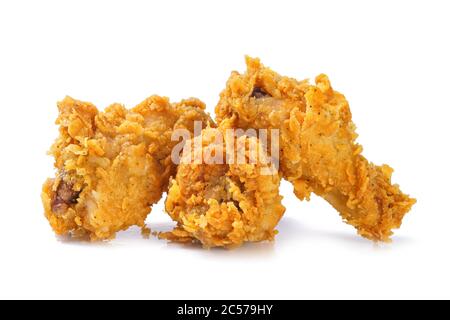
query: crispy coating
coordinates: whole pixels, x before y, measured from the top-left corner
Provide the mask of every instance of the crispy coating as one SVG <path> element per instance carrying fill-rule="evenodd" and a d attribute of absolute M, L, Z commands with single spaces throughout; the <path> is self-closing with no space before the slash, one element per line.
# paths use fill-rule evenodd
<path fill-rule="evenodd" d="M 357 136 L 348 103 L 343 95 L 333 90 L 327 77 L 322 74 L 317 77 L 314 85 L 279 75 L 261 64 L 259 60 L 247 57 L 247 70 L 246 74 L 232 73 L 216 107 L 217 121 L 223 125 L 240 128 L 274 128 L 280 130 L 280 169 L 282 176 L 293 184 L 295 193 L 299 199 L 309 199 L 311 191 L 324 198 L 339 211 L 344 221 L 354 226 L 360 235 L 376 241 L 389 241 L 393 229 L 400 227 L 403 217 L 416 201 L 402 193 L 397 185 L 391 183 L 392 170 L 388 165 L 377 166 L 371 163 L 361 155 L 362 147 L 354 141 Z"/>
<path fill-rule="evenodd" d="M 151 209 L 151 205 L 158 201 L 167 187 L 169 178 L 177 170 L 170 157 L 172 148 L 176 141 L 171 141 L 171 135 L 174 129 L 186 129 L 193 133 L 193 121 L 200 121 L 204 124 L 212 121 L 204 111 L 205 105 L 197 99 L 186 100 L 172 105 L 167 98 L 152 96 L 131 110 L 125 109 L 122 105 L 116 104 L 111 105 L 103 112 L 99 112 L 94 105 L 67 97 L 58 104 L 59 116 L 56 122 L 59 126 L 59 136 L 51 148 L 50 153 L 55 159 L 56 177 L 45 182 L 43 187 L 42 198 L 46 216 L 57 235 L 72 235 L 76 237 L 87 237 L 93 240 L 111 239 L 117 231 L 124 230 L 133 225 L 144 226 L 144 222 Z"/>
<path fill-rule="evenodd" d="M 185 150 L 176 177 L 171 183 L 165 205 L 166 211 L 178 225 L 172 232 L 159 234 L 161 238 L 179 242 L 201 242 L 204 247 L 234 247 L 239 246 L 248 241 L 254 242 L 273 239 L 276 233 L 275 229 L 285 210 L 281 203 L 282 197 L 278 194 L 280 179 L 277 170 L 271 170 L 268 157 L 262 145 L 256 137 L 241 136 L 237 138 L 226 134 L 220 129 L 207 128 L 202 131 L 202 135 L 195 137 L 190 146 L 202 145 L 202 148 L 190 148 Z M 234 159 L 233 164 L 229 161 L 225 163 L 225 159 Z M 222 159 L 222 163 L 217 163 L 216 159 Z M 249 150 L 256 150 L 256 156 Z"/>

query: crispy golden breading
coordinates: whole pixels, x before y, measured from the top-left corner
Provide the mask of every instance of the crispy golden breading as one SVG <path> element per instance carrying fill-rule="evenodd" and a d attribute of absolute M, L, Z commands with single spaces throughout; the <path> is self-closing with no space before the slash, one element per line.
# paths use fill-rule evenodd
<path fill-rule="evenodd" d="M 177 142 L 171 140 L 171 135 L 174 129 L 183 128 L 193 132 L 193 121 L 200 121 L 205 125 L 212 120 L 204 111 L 205 105 L 197 99 L 185 100 L 177 104 L 170 104 L 167 98 L 152 96 L 131 110 L 125 109 L 122 105 L 114 104 L 110 106 L 103 112 L 99 112 L 94 105 L 67 97 L 58 103 L 59 115 L 56 123 L 60 126 L 60 134 L 49 152 L 54 156 L 57 173 L 56 178 L 47 180 L 43 187 L 42 198 L 46 216 L 55 232 L 60 235 L 70 234 L 77 237 L 88 237 L 92 240 L 111 239 L 119 230 L 124 230 L 133 225 L 142 226 L 154 203 L 160 199 L 168 184 L 169 177 L 174 173 L 176 168 L 170 159 L 172 148 Z"/>
<path fill-rule="evenodd" d="M 295 193 L 299 199 L 309 199 L 311 191 L 320 195 L 338 210 L 345 221 L 355 227 L 360 235 L 373 240 L 388 241 L 393 229 L 400 227 L 403 216 L 409 211 L 415 200 L 402 193 L 397 185 L 391 183 L 392 170 L 388 165 L 377 166 L 369 162 L 361 155 L 362 147 L 355 142 L 356 134 L 348 103 L 343 95 L 333 90 L 326 75 L 317 76 L 315 85 L 282 76 L 263 66 L 258 59 L 247 58 L 247 72 L 243 74 L 233 72 L 216 108 L 217 121 L 223 125 L 241 128 L 271 128 L 280 129 L 280 170 L 284 178 L 293 184 Z"/>
<path fill-rule="evenodd" d="M 203 148 L 191 148 L 183 153 L 182 162 L 178 168 L 176 178 L 172 180 L 166 201 L 166 210 L 173 219 L 178 222 L 178 226 L 171 232 L 159 234 L 161 238 L 182 242 L 193 242 L 200 241 L 204 247 L 236 247 L 247 241 L 255 241 L 272 240 L 276 233 L 275 229 L 285 210 L 281 203 L 282 198 L 278 192 L 280 178 L 276 170 L 271 170 L 268 157 L 263 148 L 256 137 L 241 136 L 237 138 L 226 134 L 220 129 L 207 128 L 202 131 L 202 135 L 195 137 L 190 146 L 199 145 Z M 256 150 L 260 157 L 250 155 L 249 150 Z M 226 158 L 235 159 L 232 164 L 225 164 Z M 216 158 L 224 159 L 223 163 L 213 163 Z M 229 146 L 237 146 L 232 150 Z M 238 159 L 245 159 L 244 163 Z M 193 163 L 188 159 L 197 161 Z"/>

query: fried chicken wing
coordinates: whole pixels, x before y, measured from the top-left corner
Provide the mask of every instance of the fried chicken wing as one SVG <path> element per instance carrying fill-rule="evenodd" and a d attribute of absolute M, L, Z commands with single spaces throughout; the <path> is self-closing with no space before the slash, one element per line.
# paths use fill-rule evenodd
<path fill-rule="evenodd" d="M 182 161 L 178 168 L 176 178 L 172 179 L 165 205 L 167 213 L 179 224 L 173 231 L 160 234 L 161 238 L 179 242 L 201 242 L 204 247 L 234 247 L 239 246 L 248 241 L 254 241 L 272 240 L 276 233 L 275 229 L 285 210 L 281 203 L 282 198 L 278 193 L 280 178 L 277 171 L 270 166 L 270 160 L 265 152 L 263 147 L 256 137 L 226 135 L 224 129 L 207 128 L 203 130 L 201 135 L 194 138 L 188 146 L 192 146 L 183 153 Z"/>
<path fill-rule="evenodd" d="M 67 97 L 58 103 L 59 115 L 56 123 L 60 126 L 58 138 L 53 145 L 50 152 L 55 157 L 56 178 L 47 180 L 43 186 L 42 197 L 46 216 L 55 232 L 60 235 L 70 234 L 76 237 L 88 237 L 92 240 L 112 239 L 117 231 L 124 230 L 133 225 L 142 226 L 151 209 L 151 205 L 158 201 L 167 187 L 169 179 L 176 169 L 170 158 L 172 148 L 176 142 L 170 140 L 174 129 L 181 128 L 193 132 L 193 121 L 200 121 L 204 124 L 212 121 L 204 111 L 205 105 L 197 99 L 186 100 L 172 105 L 167 98 L 152 96 L 131 110 L 125 109 L 122 105 L 116 104 L 111 105 L 103 112 L 99 112 L 94 105 Z"/>
<path fill-rule="evenodd" d="M 362 147 L 354 141 L 357 137 L 348 103 L 343 95 L 333 90 L 326 75 L 317 76 L 315 85 L 279 75 L 261 64 L 259 60 L 247 57 L 247 71 L 244 75 L 233 71 L 216 107 L 217 123 L 238 128 L 263 128 L 280 129 L 280 169 L 282 176 L 293 184 L 295 193 L 299 199 L 309 199 L 311 191 L 322 197 L 338 210 L 345 221 L 355 227 L 360 235 L 373 240 L 389 241 L 393 229 L 400 227 L 403 217 L 416 201 L 402 193 L 397 185 L 391 183 L 392 169 L 386 165 L 378 166 L 371 163 L 362 156 Z"/>

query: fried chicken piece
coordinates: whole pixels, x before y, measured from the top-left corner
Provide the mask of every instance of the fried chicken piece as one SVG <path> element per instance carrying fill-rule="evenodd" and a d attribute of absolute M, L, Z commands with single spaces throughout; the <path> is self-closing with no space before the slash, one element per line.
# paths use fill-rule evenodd
<path fill-rule="evenodd" d="M 275 228 L 284 213 L 285 209 L 280 202 L 282 198 L 279 194 L 280 177 L 277 171 L 272 169 L 270 161 L 262 145 L 256 137 L 241 136 L 237 138 L 226 134 L 220 129 L 207 128 L 202 131 L 202 135 L 194 138 L 190 145 L 200 147 L 186 149 L 183 153 L 182 161 L 178 168 L 176 178 L 172 179 L 165 205 L 167 213 L 179 224 L 173 231 L 159 234 L 161 238 L 179 242 L 201 242 L 204 247 L 237 247 L 248 241 L 254 242 L 273 239 L 276 233 Z"/>
<path fill-rule="evenodd" d="M 344 221 L 354 226 L 360 235 L 374 241 L 389 241 L 393 229 L 400 227 L 402 219 L 416 201 L 402 193 L 397 185 L 391 183 L 392 170 L 388 165 L 377 166 L 371 163 L 361 155 L 362 147 L 355 142 L 357 136 L 348 103 L 343 95 L 333 90 L 326 75 L 318 75 L 315 85 L 309 84 L 307 80 L 301 81 L 279 75 L 261 64 L 259 60 L 247 57 L 247 70 L 246 74 L 232 73 L 216 107 L 217 122 L 238 128 L 263 128 L 280 130 L 280 169 L 282 176 L 293 184 L 295 193 L 299 199 L 309 199 L 311 191 L 325 199 L 339 211 Z"/>
<path fill-rule="evenodd" d="M 47 180 L 43 186 L 42 197 L 46 216 L 57 235 L 72 235 L 76 237 L 87 237 L 93 240 L 112 239 L 119 230 L 124 230 L 133 225 L 144 226 L 144 222 L 151 209 L 151 205 L 158 201 L 167 187 L 170 175 L 175 172 L 176 167 L 171 160 L 171 149 L 177 142 L 170 139 L 174 129 L 186 129 L 193 133 L 193 121 L 200 121 L 205 124 L 212 121 L 204 111 L 205 105 L 197 99 L 185 100 L 177 104 L 170 104 L 167 98 L 152 96 L 131 110 L 125 109 L 122 105 L 116 104 L 111 105 L 103 112 L 99 112 L 94 105 L 67 97 L 58 104 L 59 116 L 56 122 L 60 127 L 60 134 L 49 152 L 55 157 L 56 178 Z"/>

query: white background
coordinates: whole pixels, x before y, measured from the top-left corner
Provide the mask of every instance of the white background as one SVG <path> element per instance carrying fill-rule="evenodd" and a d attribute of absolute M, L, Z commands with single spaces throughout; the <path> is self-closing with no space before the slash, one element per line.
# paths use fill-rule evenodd
<path fill-rule="evenodd" d="M 156 298 L 160 299 L 235 298 L 450 298 L 449 201 L 449 56 L 450 8 L 447 1 L 170 1 L 0 1 L 0 137 L 1 141 L 0 278 L 0 298 Z M 113 102 L 121 102 L 130 108 L 153 93 L 169 96 L 174 101 L 191 96 L 202 98 L 212 112 L 231 70 L 245 71 L 244 54 L 259 56 L 265 64 L 282 74 L 298 78 L 311 78 L 323 72 L 328 74 L 335 88 L 344 93 L 349 100 L 365 156 L 376 164 L 389 163 L 395 170 L 393 180 L 418 200 L 390 245 L 375 245 L 357 236 L 353 228 L 342 223 L 336 211 L 318 197 L 302 203 L 293 196 L 291 186 L 284 182 L 281 187 L 287 212 L 279 227 L 280 234 L 274 243 L 251 244 L 234 251 L 189 248 L 155 239 L 142 239 L 137 228 L 121 233 L 115 241 L 93 244 L 64 241 L 55 237 L 44 217 L 40 197 L 40 188 L 45 178 L 53 175 L 52 159 L 45 154 L 57 134 L 56 101 L 67 95 L 92 102 L 102 108 Z M 164 214 L 161 200 L 147 220 L 153 230 L 167 230 L 172 224 Z"/>

